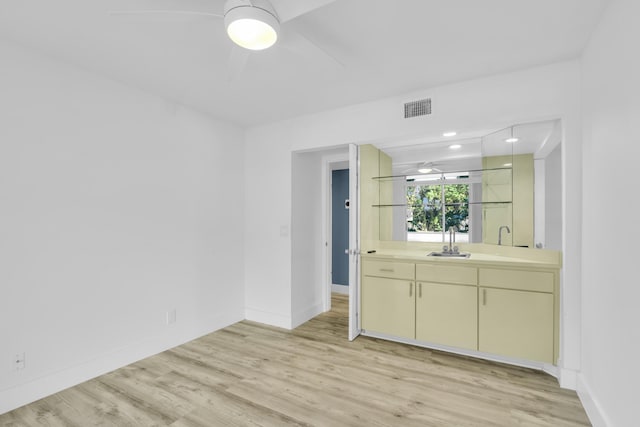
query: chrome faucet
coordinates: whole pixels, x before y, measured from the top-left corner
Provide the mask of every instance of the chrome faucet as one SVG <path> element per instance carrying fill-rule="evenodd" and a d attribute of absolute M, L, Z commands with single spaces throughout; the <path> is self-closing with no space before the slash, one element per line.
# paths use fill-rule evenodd
<path fill-rule="evenodd" d="M 448 253 L 458 253 L 458 247 L 453 245 L 455 242 L 455 232 L 458 230 L 456 226 L 450 226 L 449 229 L 449 243 L 448 247 L 446 246 L 443 247 L 443 252 Z"/>
<path fill-rule="evenodd" d="M 510 233 L 510 230 L 508 226 L 504 225 L 499 227 L 498 245 L 501 245 L 502 243 L 502 230 L 505 229 L 506 229 L 507 233 Z"/>

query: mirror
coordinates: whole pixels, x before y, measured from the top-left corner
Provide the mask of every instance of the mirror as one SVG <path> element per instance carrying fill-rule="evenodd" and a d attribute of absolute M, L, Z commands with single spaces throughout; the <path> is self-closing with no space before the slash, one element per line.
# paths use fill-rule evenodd
<path fill-rule="evenodd" d="M 457 227 L 456 242 L 464 242 L 561 249 L 561 155 L 560 150 L 561 128 L 559 119 L 547 121 L 514 125 L 480 137 L 401 146 L 394 145 L 371 147 L 361 158 L 361 167 L 368 168 L 362 176 L 372 176 L 368 191 L 373 209 L 367 217 L 367 227 L 374 227 L 371 238 L 382 240 L 441 242 L 448 241 L 448 228 Z"/>

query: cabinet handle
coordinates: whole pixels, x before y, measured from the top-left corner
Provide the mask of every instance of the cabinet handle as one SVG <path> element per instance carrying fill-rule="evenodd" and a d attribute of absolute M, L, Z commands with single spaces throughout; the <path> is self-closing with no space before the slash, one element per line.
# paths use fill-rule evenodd
<path fill-rule="evenodd" d="M 486 305 L 487 295 L 487 290 L 485 289 L 483 289 L 483 305 Z"/>
<path fill-rule="evenodd" d="M 419 298 L 422 298 L 422 283 L 419 283 L 419 287 L 418 290 L 419 294 Z"/>
<path fill-rule="evenodd" d="M 394 272 L 394 269 L 386 268 L 381 268 L 380 271 L 385 272 Z"/>
<path fill-rule="evenodd" d="M 410 286 L 410 290 L 409 295 L 411 298 L 413 295 L 413 282 L 409 282 Z"/>

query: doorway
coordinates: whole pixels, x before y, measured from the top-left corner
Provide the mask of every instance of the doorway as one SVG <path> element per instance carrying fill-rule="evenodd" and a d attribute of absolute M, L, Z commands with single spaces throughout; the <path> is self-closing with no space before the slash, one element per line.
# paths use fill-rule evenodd
<path fill-rule="evenodd" d="M 322 264 L 325 268 L 322 275 L 323 289 L 323 311 L 331 311 L 331 302 L 333 290 L 333 252 L 342 262 L 347 261 L 347 268 L 338 266 L 338 270 L 347 270 L 348 276 L 347 285 L 337 284 L 335 293 L 346 291 L 349 308 L 349 326 L 348 335 L 350 341 L 359 335 L 359 263 L 359 196 L 358 189 L 359 147 L 353 143 L 345 146 L 324 152 L 322 156 L 322 210 L 322 233 L 324 240 L 324 249 L 322 253 Z M 333 170 L 341 170 L 348 174 L 348 180 L 345 179 L 335 187 L 348 187 L 348 192 L 336 191 L 334 203 L 333 184 Z M 336 211 L 348 216 L 348 226 L 336 226 L 336 242 L 334 246 L 334 233 L 332 217 L 332 211 L 335 204 Z M 346 246 L 342 240 L 345 236 L 349 240 Z"/>
<path fill-rule="evenodd" d="M 349 246 L 349 169 L 333 169 L 331 176 L 331 273 L 332 292 L 344 294 L 348 294 L 349 276 L 349 256 L 348 252 Z"/>
<path fill-rule="evenodd" d="M 323 260 L 323 265 L 325 269 L 323 290 L 324 311 L 331 310 L 331 303 L 332 293 L 349 293 L 349 255 L 344 252 L 349 249 L 349 226 L 348 221 L 349 209 L 345 209 L 345 202 L 349 197 L 349 178 L 345 179 L 344 174 L 348 175 L 350 166 L 348 153 L 332 154 L 323 155 L 323 187 L 322 191 L 323 209 L 323 232 L 325 248 Z M 338 219 L 334 228 L 334 210 Z M 347 224 L 342 223 L 345 214 L 347 218 Z M 345 194 L 343 186 L 347 186 Z M 334 184 L 334 179 L 338 180 Z"/>

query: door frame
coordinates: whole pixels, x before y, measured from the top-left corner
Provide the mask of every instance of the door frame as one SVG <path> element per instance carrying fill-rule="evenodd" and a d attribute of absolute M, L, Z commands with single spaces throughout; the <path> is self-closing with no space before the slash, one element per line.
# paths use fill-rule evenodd
<path fill-rule="evenodd" d="M 349 145 L 349 195 L 350 199 L 349 222 L 349 306 L 348 337 L 349 341 L 353 341 L 361 332 L 360 306 L 361 302 L 360 297 L 361 293 L 360 272 L 360 177 L 360 147 L 353 143 Z"/>

